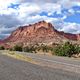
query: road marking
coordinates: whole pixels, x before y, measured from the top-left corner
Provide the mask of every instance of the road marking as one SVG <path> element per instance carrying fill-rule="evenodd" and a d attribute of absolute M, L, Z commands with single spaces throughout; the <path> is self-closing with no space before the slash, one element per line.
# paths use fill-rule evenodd
<path fill-rule="evenodd" d="M 70 64 L 66 63 L 53 60 L 51 60 L 40 58 L 39 58 L 28 56 L 35 59 L 42 60 L 49 62 L 53 62 L 64 65 L 75 67 L 80 68 L 80 66 L 78 65 Z"/>

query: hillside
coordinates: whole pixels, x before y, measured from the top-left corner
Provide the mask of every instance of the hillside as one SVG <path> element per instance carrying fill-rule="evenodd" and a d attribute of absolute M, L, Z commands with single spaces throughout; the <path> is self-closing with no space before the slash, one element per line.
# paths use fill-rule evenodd
<path fill-rule="evenodd" d="M 61 32 L 57 31 L 51 23 L 48 23 L 44 21 L 40 21 L 40 22 L 33 24 L 28 25 L 19 27 L 19 28 L 12 32 L 12 33 L 9 37 L 4 40 L 5 42 L 12 45 L 19 44 L 27 45 L 30 44 L 45 43 L 46 44 L 59 43 L 59 44 L 64 42 L 67 41 L 71 41 L 77 43 L 75 42 L 79 42 L 80 38 L 80 35 L 78 34 L 73 34 Z"/>

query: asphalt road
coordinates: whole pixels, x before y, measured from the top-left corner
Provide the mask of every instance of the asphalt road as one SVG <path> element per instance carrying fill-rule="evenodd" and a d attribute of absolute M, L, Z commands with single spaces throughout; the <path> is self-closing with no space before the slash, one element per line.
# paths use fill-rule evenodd
<path fill-rule="evenodd" d="M 60 63 L 63 64 L 71 64 L 75 66 L 78 65 L 76 66 L 80 66 L 80 59 L 74 58 L 65 57 L 55 56 L 44 55 L 40 54 L 30 53 L 24 53 L 23 51 L 23 54 L 36 59 L 41 59 L 46 61 L 50 61 L 58 63 L 62 62 Z"/>
<path fill-rule="evenodd" d="M 80 74 L 79 73 L 71 72 L 63 70 L 52 68 L 44 66 L 41 66 L 33 64 L 26 62 L 11 58 L 12 57 L 5 56 L 1 54 L 0 55 L 0 80 L 80 80 Z"/>
<path fill-rule="evenodd" d="M 80 73 L 80 59 L 72 58 L 65 57 L 53 56 L 43 55 L 39 54 L 27 53 L 26 53 L 22 52 L 24 53 L 20 53 L 26 56 L 28 56 L 35 60 L 35 61 L 39 62 L 40 65 L 46 66 L 54 68 L 56 68 L 69 71 L 73 72 Z"/>

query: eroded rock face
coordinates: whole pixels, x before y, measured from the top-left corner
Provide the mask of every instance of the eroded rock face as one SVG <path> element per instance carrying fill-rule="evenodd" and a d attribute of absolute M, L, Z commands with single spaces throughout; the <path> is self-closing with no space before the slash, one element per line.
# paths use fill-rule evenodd
<path fill-rule="evenodd" d="M 6 43 L 11 43 L 12 45 L 16 44 L 20 44 L 21 43 L 26 45 L 29 44 L 44 43 L 48 44 L 49 43 L 59 43 L 69 40 L 73 41 L 77 41 L 80 40 L 80 35 L 71 34 L 57 31 L 58 30 L 54 29 L 54 26 L 50 23 L 48 23 L 44 21 L 40 21 L 40 22 L 33 24 L 27 25 L 29 26 L 24 26 L 20 27 L 14 31 L 13 31 L 11 35 L 6 39 L 5 40 Z"/>
<path fill-rule="evenodd" d="M 5 43 L 4 41 L 0 40 L 0 46 L 2 46 L 7 49 L 11 47 L 11 46 Z"/>
<path fill-rule="evenodd" d="M 77 40 L 80 40 L 80 34 L 77 34 Z"/>
<path fill-rule="evenodd" d="M 3 40 L 0 40 L 0 44 L 2 41 Z"/>

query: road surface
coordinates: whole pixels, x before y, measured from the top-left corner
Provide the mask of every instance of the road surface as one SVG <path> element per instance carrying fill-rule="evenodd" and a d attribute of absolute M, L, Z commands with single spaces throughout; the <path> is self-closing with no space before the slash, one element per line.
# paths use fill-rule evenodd
<path fill-rule="evenodd" d="M 65 57 L 53 56 L 44 55 L 31 53 L 26 53 L 22 52 L 24 53 L 20 53 L 26 56 L 30 57 L 36 61 L 39 62 L 40 65 L 46 66 L 54 68 L 56 68 L 69 71 L 74 72 L 80 73 L 80 59 L 72 58 Z"/>
<path fill-rule="evenodd" d="M 37 65 L 23 61 L 12 58 L 4 55 L 0 54 L 0 80 L 80 80 L 80 74 L 79 73 L 71 72 L 59 69 L 52 68 L 50 67 Z"/>

